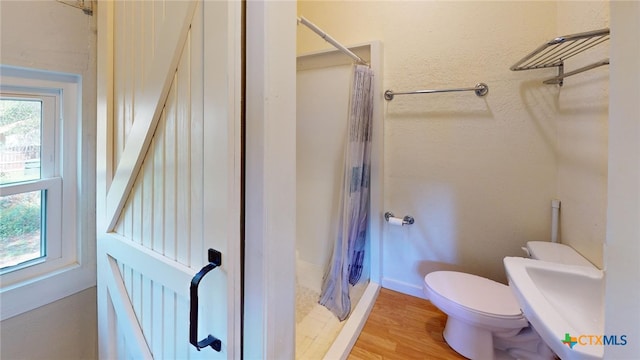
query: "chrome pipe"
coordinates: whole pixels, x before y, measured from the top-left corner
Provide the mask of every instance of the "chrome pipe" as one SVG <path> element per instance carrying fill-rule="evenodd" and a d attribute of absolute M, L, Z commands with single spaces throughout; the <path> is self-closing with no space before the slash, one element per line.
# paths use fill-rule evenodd
<path fill-rule="evenodd" d="M 606 59 L 580 68 L 569 72 L 563 73 L 560 75 L 543 81 L 544 84 L 561 84 L 563 79 L 570 76 L 602 66 L 609 65 L 609 59 Z"/>
<path fill-rule="evenodd" d="M 394 100 L 392 99 L 397 95 L 428 94 L 434 93 L 453 92 L 470 91 L 474 91 L 476 95 L 480 97 L 484 96 L 488 93 L 489 89 L 487 84 L 483 83 L 478 83 L 475 87 L 461 88 L 444 89 L 428 90 L 420 90 L 405 92 L 395 92 L 392 90 L 386 90 L 384 94 L 384 98 L 389 101 Z"/>

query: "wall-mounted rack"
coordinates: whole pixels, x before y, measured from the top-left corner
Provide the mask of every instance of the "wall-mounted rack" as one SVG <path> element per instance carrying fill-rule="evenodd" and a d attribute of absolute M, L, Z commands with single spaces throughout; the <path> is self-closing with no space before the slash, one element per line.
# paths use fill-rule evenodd
<path fill-rule="evenodd" d="M 558 67 L 558 76 L 544 81 L 545 84 L 557 84 L 562 86 L 564 78 L 570 76 L 604 65 L 609 65 L 608 59 L 565 73 L 564 70 L 564 61 L 597 45 L 609 40 L 611 31 L 607 28 L 598 30 L 569 35 L 558 37 L 551 40 L 542 45 L 509 68 L 513 71 L 529 70 L 554 67 Z"/>

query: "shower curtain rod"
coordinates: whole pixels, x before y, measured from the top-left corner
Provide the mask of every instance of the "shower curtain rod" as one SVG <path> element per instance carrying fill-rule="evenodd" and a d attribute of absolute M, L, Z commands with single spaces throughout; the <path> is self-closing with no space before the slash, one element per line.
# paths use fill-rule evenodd
<path fill-rule="evenodd" d="M 315 25 L 304 17 L 301 16 L 297 18 L 297 22 L 303 24 L 326 41 L 348 56 L 355 60 L 357 63 L 369 66 L 367 62 L 344 46 L 338 42 Z"/>

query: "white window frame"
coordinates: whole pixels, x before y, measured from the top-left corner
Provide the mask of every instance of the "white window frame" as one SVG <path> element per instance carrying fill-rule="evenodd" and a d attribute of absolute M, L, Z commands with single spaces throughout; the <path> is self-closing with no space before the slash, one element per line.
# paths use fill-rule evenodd
<path fill-rule="evenodd" d="M 43 118 L 42 144 L 54 157 L 41 159 L 42 179 L 16 184 L 7 184 L 0 186 L 0 192 L 2 196 L 32 191 L 46 190 L 46 228 L 46 256 L 22 264 L 0 274 L 0 318 L 3 320 L 47 304 L 95 285 L 95 262 L 87 252 L 87 239 L 83 239 L 80 221 L 80 201 L 82 152 L 80 131 L 82 127 L 81 119 L 82 89 L 81 76 L 0 65 L 0 89 L 3 97 L 25 99 L 30 98 L 43 100 L 43 114 L 54 111 L 53 126 L 45 127 Z"/>
<path fill-rule="evenodd" d="M 73 236 L 67 229 L 63 230 L 62 223 L 62 217 L 63 209 L 68 209 L 74 205 L 64 203 L 72 201 L 71 197 L 67 198 L 62 198 L 61 156 L 60 125 L 56 119 L 61 119 L 60 108 L 62 101 L 61 91 L 44 91 L 34 88 L 23 89 L 3 83 L 0 89 L 0 97 L 9 99 L 35 101 L 41 101 L 41 163 L 40 179 L 0 185 L 0 196 L 7 196 L 37 191 L 41 191 L 41 204 L 44 208 L 46 225 L 41 230 L 41 234 L 45 241 L 45 255 L 5 269 L 0 269 L 0 274 L 3 287 L 18 283 L 28 278 L 33 278 L 47 273 L 74 258 L 75 250 L 62 241 L 62 237 Z M 63 249 L 64 244 L 68 247 Z"/>

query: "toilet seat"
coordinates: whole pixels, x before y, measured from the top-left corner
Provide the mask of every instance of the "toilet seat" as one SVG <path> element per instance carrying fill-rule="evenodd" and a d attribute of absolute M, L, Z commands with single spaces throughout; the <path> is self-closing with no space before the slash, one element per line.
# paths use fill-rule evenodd
<path fill-rule="evenodd" d="M 450 316 L 454 316 L 466 322 L 480 324 L 498 329 L 519 329 L 527 326 L 527 321 L 521 311 L 518 303 L 508 286 L 489 279 L 471 274 L 451 271 L 438 271 L 427 274 L 424 280 L 426 294 L 434 305 Z"/>

